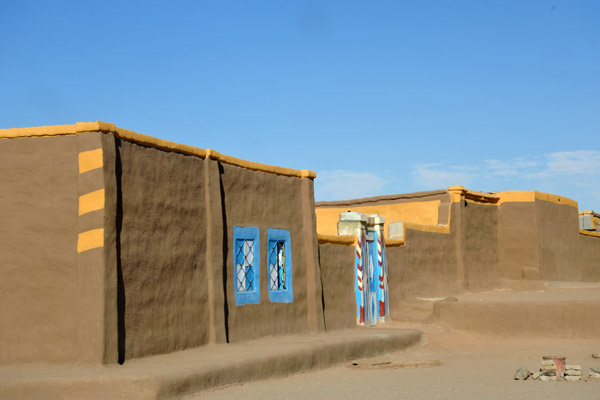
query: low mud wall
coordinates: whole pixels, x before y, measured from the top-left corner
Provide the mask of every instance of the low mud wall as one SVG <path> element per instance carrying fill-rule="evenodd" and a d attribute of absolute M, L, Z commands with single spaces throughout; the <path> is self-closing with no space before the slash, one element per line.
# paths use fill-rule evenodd
<path fill-rule="evenodd" d="M 319 243 L 319 260 L 321 268 L 321 276 L 323 291 L 323 304 L 326 330 L 351 328 L 356 326 L 356 300 L 354 291 L 355 287 L 355 245 L 350 245 L 323 243 Z"/>

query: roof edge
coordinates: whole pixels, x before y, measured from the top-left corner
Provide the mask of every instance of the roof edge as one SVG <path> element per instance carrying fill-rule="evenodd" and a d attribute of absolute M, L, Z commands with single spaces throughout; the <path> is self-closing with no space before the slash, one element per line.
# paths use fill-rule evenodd
<path fill-rule="evenodd" d="M 301 170 L 253 162 L 222 154 L 214 150 L 201 148 L 169 141 L 117 127 L 115 124 L 101 121 L 92 121 L 90 122 L 77 122 L 76 124 L 0 129 L 0 139 L 8 139 L 32 137 L 70 136 L 85 132 L 100 132 L 111 133 L 121 139 L 160 149 L 203 158 L 210 158 L 225 163 L 252 170 L 280 175 L 312 179 L 316 179 L 316 172 L 305 169 Z"/>

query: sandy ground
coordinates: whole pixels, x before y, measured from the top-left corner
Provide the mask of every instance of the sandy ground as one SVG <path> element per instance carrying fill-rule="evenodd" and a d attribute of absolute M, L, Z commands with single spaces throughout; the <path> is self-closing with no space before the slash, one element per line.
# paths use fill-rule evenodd
<path fill-rule="evenodd" d="M 536 399 L 600 399 L 600 380 L 570 382 L 514 381 L 514 374 L 518 368 L 525 367 L 532 371 L 538 370 L 543 355 L 561 355 L 567 357 L 567 364 L 581 364 L 586 377 L 590 367 L 600 367 L 600 359 L 591 358 L 591 353 L 600 347 L 600 341 L 583 339 L 491 339 L 463 332 L 453 331 L 438 325 L 407 323 L 392 323 L 395 327 L 421 329 L 427 337 L 421 345 L 405 350 L 375 358 L 358 360 L 328 369 L 300 374 L 288 377 L 255 382 L 196 393 L 185 399 L 229 399 L 233 398 L 256 399 L 307 399 L 362 398 L 374 396 L 392 399 Z"/>

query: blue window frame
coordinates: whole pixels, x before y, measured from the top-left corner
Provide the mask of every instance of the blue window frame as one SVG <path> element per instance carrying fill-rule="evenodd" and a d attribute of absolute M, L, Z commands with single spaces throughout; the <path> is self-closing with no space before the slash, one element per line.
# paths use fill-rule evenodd
<path fill-rule="evenodd" d="M 268 289 L 270 302 L 274 302 L 293 303 L 292 276 L 292 266 L 291 243 L 290 234 L 288 230 L 269 228 L 267 232 L 267 257 L 268 261 L 267 272 L 269 278 Z"/>
<path fill-rule="evenodd" d="M 236 305 L 255 304 L 260 304 L 260 253 L 259 230 L 257 227 L 244 227 L 234 226 L 233 233 L 233 237 L 234 251 L 233 255 L 234 263 L 234 284 Z"/>

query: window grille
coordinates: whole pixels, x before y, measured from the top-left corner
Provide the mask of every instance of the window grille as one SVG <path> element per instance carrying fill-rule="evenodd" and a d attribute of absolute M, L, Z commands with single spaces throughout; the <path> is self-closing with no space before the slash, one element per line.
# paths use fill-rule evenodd
<path fill-rule="evenodd" d="M 236 305 L 255 304 L 260 304 L 260 258 L 259 229 L 255 227 L 244 227 L 234 226 L 233 235 L 233 262 L 234 276 L 233 281 L 235 293 Z"/>
<path fill-rule="evenodd" d="M 290 233 L 288 230 L 269 228 L 267 231 L 267 258 L 268 262 L 267 271 L 269 278 L 268 288 L 270 301 L 277 302 L 289 303 L 293 302 L 292 279 L 292 264 L 291 241 Z"/>
<path fill-rule="evenodd" d="M 254 241 L 250 240 L 237 240 L 236 264 L 238 292 L 246 292 L 254 290 Z"/>
<path fill-rule="evenodd" d="M 285 241 L 270 241 L 269 257 L 270 279 L 270 286 L 271 290 L 286 290 L 286 272 Z"/>

